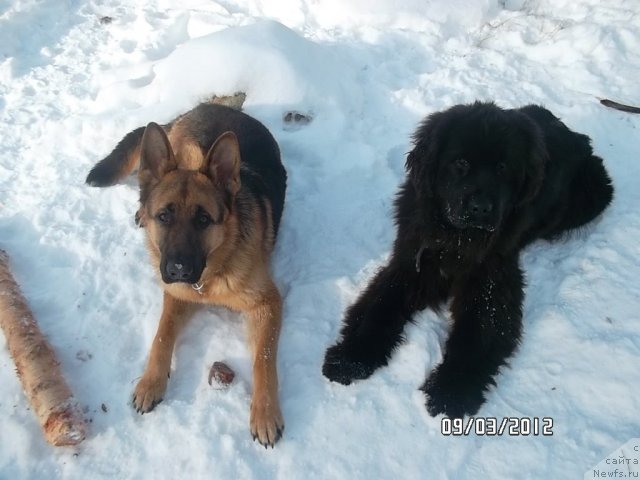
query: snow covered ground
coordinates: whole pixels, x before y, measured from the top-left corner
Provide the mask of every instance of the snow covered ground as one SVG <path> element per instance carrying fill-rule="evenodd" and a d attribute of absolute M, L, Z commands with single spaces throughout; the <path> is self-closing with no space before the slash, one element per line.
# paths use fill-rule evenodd
<path fill-rule="evenodd" d="M 4 337 L 0 335 L 0 479 L 110 478 L 335 479 L 446 479 L 577 478 L 640 431 L 640 117 L 601 107 L 599 97 L 640 104 L 640 3 L 628 0 L 349 0 L 214 0 L 64 0 L 0 0 L 0 244 L 12 257 L 14 271 L 90 423 L 90 435 L 80 447 L 55 449 L 45 443 L 17 380 Z M 440 361 L 447 320 L 430 312 L 422 313 L 388 368 L 349 388 L 327 382 L 319 371 L 325 348 L 335 340 L 343 311 L 389 253 L 392 239 L 391 200 L 400 181 L 411 132 L 423 115 L 473 99 L 494 100 L 504 107 L 543 103 L 573 128 L 592 136 L 595 151 L 603 157 L 616 185 L 616 200 L 599 222 L 578 237 L 559 244 L 537 243 L 522 257 L 528 280 L 524 342 L 480 412 L 481 416 L 553 417 L 553 436 L 442 436 L 440 418 L 428 418 L 418 388 L 428 371 Z M 148 263 L 141 231 L 133 226 L 138 194 L 134 182 L 100 191 L 83 185 L 88 170 L 127 132 L 150 121 L 165 122 L 212 94 L 228 94 L 240 90 L 247 92 L 245 110 L 266 124 L 279 142 L 291 181 L 273 268 L 286 303 L 279 361 L 281 402 L 286 423 L 285 436 L 273 451 L 261 448 L 249 435 L 250 366 L 238 315 L 214 308 L 197 315 L 178 342 L 171 380 L 163 403 L 150 415 L 138 416 L 129 405 L 130 395 L 143 368 L 160 312 L 160 288 Z M 230 390 L 215 390 L 207 384 L 207 369 L 216 360 L 226 360 L 239 374 Z M 295 127 L 282 121 L 289 109 L 313 116 L 311 124 Z"/>

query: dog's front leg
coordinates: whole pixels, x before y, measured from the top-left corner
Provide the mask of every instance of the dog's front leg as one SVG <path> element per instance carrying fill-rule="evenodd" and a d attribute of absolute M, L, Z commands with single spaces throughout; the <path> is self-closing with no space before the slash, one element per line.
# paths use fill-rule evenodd
<path fill-rule="evenodd" d="M 246 312 L 248 324 L 248 338 L 253 358 L 253 378 L 254 382 L 250 416 L 250 427 L 253 437 L 266 447 L 273 446 L 281 438 L 284 427 L 284 423 L 279 404 L 278 393 L 278 380 L 276 363 L 279 334 L 281 325 L 282 301 L 277 288 L 269 281 L 267 292 L 261 296 L 259 302 Z"/>
<path fill-rule="evenodd" d="M 157 332 L 154 339 L 146 368 L 134 391 L 132 402 L 134 407 L 138 412 L 143 414 L 152 410 L 156 405 L 162 401 L 169 375 L 173 350 L 176 338 L 180 330 L 193 308 L 192 304 L 179 300 L 164 292 L 163 308 Z"/>
<path fill-rule="evenodd" d="M 426 407 L 432 416 L 442 413 L 450 417 L 461 417 L 475 414 L 483 403 L 486 390 L 495 383 L 494 378 L 501 366 L 505 364 L 519 342 L 522 325 L 523 275 L 518 263 L 518 259 L 516 254 L 510 258 L 487 260 L 468 275 L 456 282 L 453 287 L 453 300 L 451 308 L 454 324 L 445 349 L 443 361 L 430 375 L 421 388 L 427 395 Z"/>
<path fill-rule="evenodd" d="M 368 378 L 375 370 L 387 364 L 394 350 L 403 340 L 403 333 L 406 323 L 410 321 L 414 313 L 427 307 L 437 308 L 446 298 L 449 286 L 431 252 L 422 252 L 416 257 L 396 252 L 388 265 L 379 271 L 353 305 L 347 309 L 341 332 L 341 339 L 326 351 L 322 372 L 330 380 L 347 385 L 356 380 Z"/>

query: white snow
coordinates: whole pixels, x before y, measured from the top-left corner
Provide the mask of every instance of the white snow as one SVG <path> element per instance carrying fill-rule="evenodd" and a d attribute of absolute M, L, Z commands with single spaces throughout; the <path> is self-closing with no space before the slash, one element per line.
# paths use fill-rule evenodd
<path fill-rule="evenodd" d="M 2 334 L 0 340 L 0 479 L 110 478 L 337 479 L 368 478 L 445 479 L 578 478 L 630 439 L 640 436 L 640 228 L 640 117 L 608 109 L 597 102 L 602 97 L 637 105 L 640 101 L 640 3 L 621 0 L 411 0 L 407 1 L 269 0 L 106 0 L 92 1 L 0 0 L 0 246 L 11 255 L 14 273 L 61 362 L 61 367 L 91 423 L 88 439 L 77 448 L 53 448 L 46 444 L 22 393 Z M 440 419 L 428 417 L 418 387 L 441 358 L 448 320 L 429 311 L 421 314 L 389 366 L 349 388 L 329 383 L 320 373 L 324 350 L 336 340 L 343 311 L 387 257 L 393 240 L 392 197 L 402 179 L 411 133 L 423 115 L 474 99 L 493 100 L 505 107 L 542 103 L 573 128 L 591 136 L 595 150 L 604 159 L 616 185 L 616 200 L 596 224 L 564 243 L 535 243 L 522 257 L 528 280 L 523 344 L 479 414 L 488 417 L 553 417 L 553 436 L 442 436 Z M 239 90 L 247 92 L 245 110 L 266 124 L 279 142 L 289 175 L 287 203 L 272 269 L 286 301 L 279 356 L 280 392 L 286 428 L 283 440 L 268 452 L 252 441 L 247 427 L 252 376 L 241 322 L 236 314 L 213 308 L 198 315 L 179 339 L 165 401 L 148 415 L 138 416 L 129 405 L 132 390 L 144 367 L 161 309 L 161 290 L 148 263 L 142 233 L 132 223 L 137 201 L 135 181 L 100 191 L 83 185 L 86 174 L 127 132 L 150 121 L 165 122 L 213 94 L 229 94 Z M 218 391 L 207 384 L 208 369 L 215 360 L 225 360 L 238 374 L 231 388 Z M 289 109 L 314 116 L 310 124 L 293 129 L 282 121 Z"/>

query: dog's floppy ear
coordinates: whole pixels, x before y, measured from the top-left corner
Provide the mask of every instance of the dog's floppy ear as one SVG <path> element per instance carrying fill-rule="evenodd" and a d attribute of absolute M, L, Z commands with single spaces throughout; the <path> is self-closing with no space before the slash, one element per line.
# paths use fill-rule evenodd
<path fill-rule="evenodd" d="M 240 147 L 236 136 L 232 131 L 227 131 L 218 137 L 207 154 L 201 168 L 201 172 L 205 174 L 232 196 L 234 196 L 239 190 L 241 185 L 240 178 Z"/>
<path fill-rule="evenodd" d="M 154 122 L 152 122 L 147 125 L 142 138 L 140 149 L 140 167 L 138 175 L 141 195 L 140 200 L 143 205 L 153 187 L 161 180 L 161 178 L 169 172 L 177 168 L 176 159 L 169 141 L 164 129 Z"/>
<path fill-rule="evenodd" d="M 545 171 L 545 167 L 548 159 L 548 154 L 542 131 L 531 119 L 527 118 L 520 126 L 525 136 L 527 146 L 525 162 L 525 175 L 520 197 L 520 204 L 525 204 L 532 200 L 537 196 L 543 181 Z"/>
<path fill-rule="evenodd" d="M 438 155 L 448 121 L 450 110 L 443 112 L 439 112 L 429 115 L 421 124 L 413 135 L 414 147 L 407 157 L 405 166 L 409 177 L 415 188 L 418 193 L 430 197 L 434 195 L 433 186 L 435 183 L 435 179 L 438 161 Z"/>

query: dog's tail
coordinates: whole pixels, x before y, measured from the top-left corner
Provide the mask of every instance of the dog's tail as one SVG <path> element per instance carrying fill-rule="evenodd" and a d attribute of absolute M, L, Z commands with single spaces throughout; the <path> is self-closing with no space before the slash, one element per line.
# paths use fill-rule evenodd
<path fill-rule="evenodd" d="M 140 158 L 140 144 L 146 127 L 139 127 L 126 135 L 118 144 L 110 154 L 96 164 L 89 173 L 86 179 L 86 184 L 97 187 L 105 187 L 117 184 L 129 175 L 138 167 Z M 222 96 L 213 96 L 206 100 L 206 103 L 223 105 L 240 111 L 246 98 L 246 94 L 242 92 L 237 92 L 232 95 Z M 180 117 L 170 124 L 163 126 L 167 131 Z"/>
<path fill-rule="evenodd" d="M 118 144 L 112 152 L 93 167 L 86 178 L 86 184 L 97 187 L 105 187 L 113 185 L 119 182 L 129 175 L 138 165 L 140 153 L 140 144 L 146 127 L 139 127 L 126 135 Z"/>

